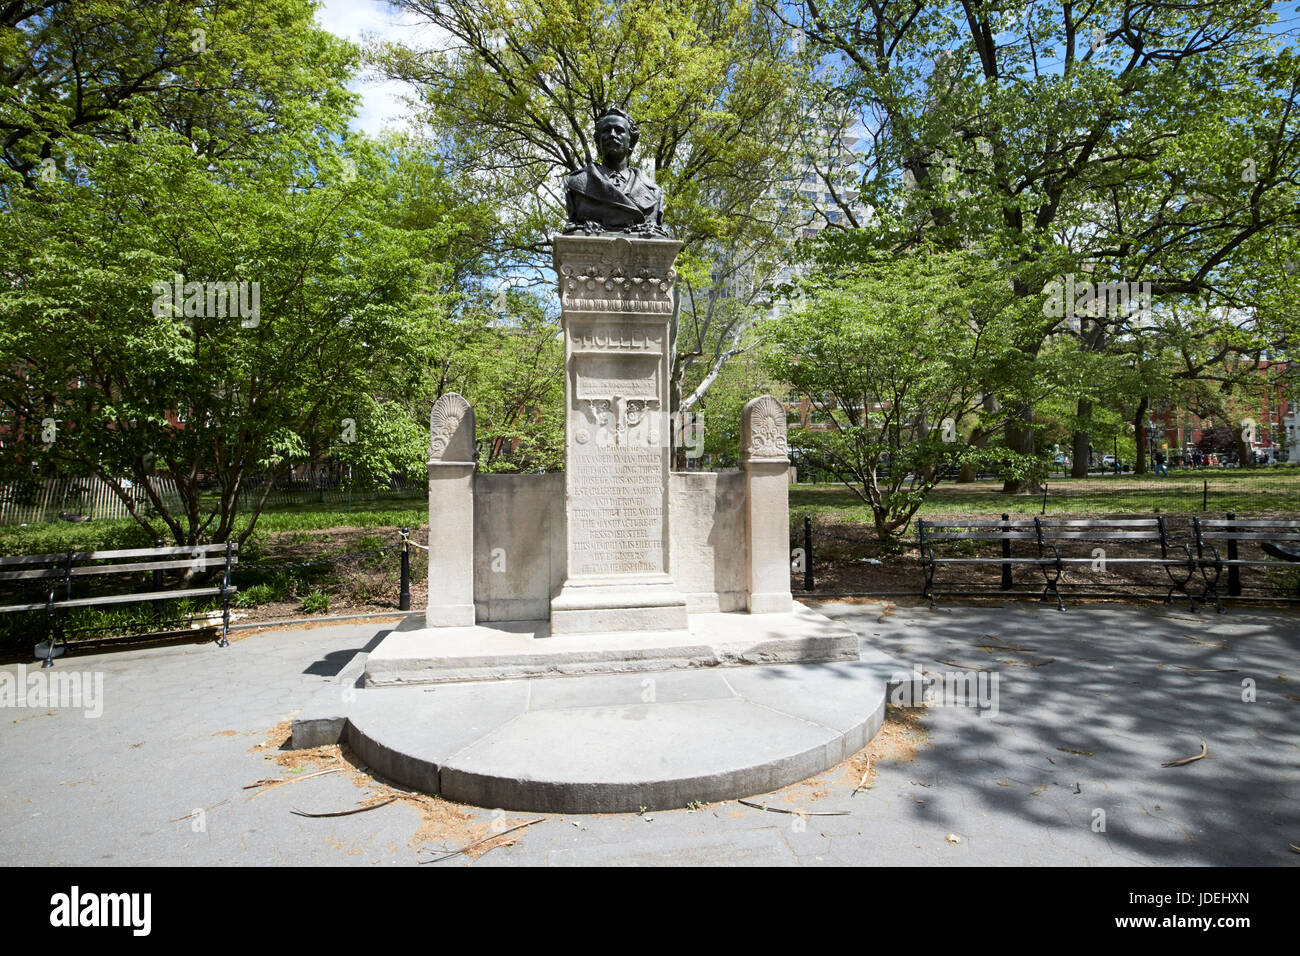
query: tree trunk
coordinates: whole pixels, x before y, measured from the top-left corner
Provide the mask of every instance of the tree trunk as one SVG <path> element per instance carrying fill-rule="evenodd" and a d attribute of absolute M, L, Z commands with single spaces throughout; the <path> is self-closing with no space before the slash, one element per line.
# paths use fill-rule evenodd
<path fill-rule="evenodd" d="M 1000 409 L 1000 403 L 997 397 L 991 393 L 986 392 L 981 396 L 981 401 L 984 412 L 991 416 L 997 414 Z M 962 482 L 974 482 L 978 480 L 978 466 L 971 464 L 962 465 L 957 481 Z M 973 447 L 983 449 L 987 446 L 988 436 L 987 432 L 981 432 L 973 442 Z"/>
<path fill-rule="evenodd" d="M 1093 403 L 1090 399 L 1079 398 L 1077 408 L 1077 416 L 1080 427 L 1075 430 L 1072 437 L 1072 456 L 1071 478 L 1087 478 L 1091 457 L 1090 429 Z"/>
<path fill-rule="evenodd" d="M 1135 453 L 1134 474 L 1146 474 L 1148 470 L 1148 446 L 1147 413 L 1149 406 L 1149 400 L 1148 396 L 1142 396 L 1134 416 Z"/>
<path fill-rule="evenodd" d="M 1033 429 L 1034 413 L 1031 405 L 1022 405 L 1018 410 L 1016 415 L 1008 419 L 1005 430 L 1005 442 L 1008 449 L 1023 455 L 1032 455 L 1035 450 L 1035 441 Z M 1042 491 L 1042 486 L 1036 475 L 1032 474 L 1023 478 L 1004 478 L 1003 494 L 1036 494 Z"/>
<path fill-rule="evenodd" d="M 1236 447 L 1239 468 L 1255 468 L 1255 463 L 1252 447 L 1245 441 L 1245 427 L 1239 423 L 1233 430 L 1233 434 Z"/>

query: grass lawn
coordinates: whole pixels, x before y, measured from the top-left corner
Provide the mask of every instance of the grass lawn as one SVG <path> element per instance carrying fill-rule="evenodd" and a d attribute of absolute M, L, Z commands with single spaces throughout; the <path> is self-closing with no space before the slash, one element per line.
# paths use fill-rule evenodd
<path fill-rule="evenodd" d="M 1047 483 L 1046 514 L 1190 513 L 1231 511 L 1240 514 L 1300 512 L 1300 467 L 1276 467 L 1253 472 L 1233 469 L 1174 472 L 1164 478 L 1151 475 L 1096 476 L 1085 479 L 1053 478 Z M 1043 495 L 1004 495 L 999 481 L 982 481 L 974 483 L 943 483 L 934 489 L 918 513 L 923 517 L 1017 514 L 1038 514 L 1044 510 Z M 839 484 L 801 484 L 790 487 L 791 518 L 800 522 L 804 516 L 845 522 L 871 524 L 871 510 L 852 492 Z"/>

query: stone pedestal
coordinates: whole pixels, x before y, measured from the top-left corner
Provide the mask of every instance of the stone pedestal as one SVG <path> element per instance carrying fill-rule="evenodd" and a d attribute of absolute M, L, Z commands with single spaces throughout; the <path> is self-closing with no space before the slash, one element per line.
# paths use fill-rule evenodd
<path fill-rule="evenodd" d="M 431 444 L 428 463 L 429 487 L 429 539 L 428 566 L 429 597 L 426 613 L 426 623 L 429 628 L 471 626 L 475 624 L 473 549 L 474 525 L 475 426 L 474 413 L 465 399 L 457 393 L 447 393 L 435 402 L 431 416 Z"/>
<path fill-rule="evenodd" d="M 748 586 L 748 606 L 751 613 L 790 613 L 793 603 L 790 586 L 788 489 L 789 455 L 785 408 L 773 396 L 764 395 L 747 403 L 742 418 L 741 459 L 746 481 Z"/>
<path fill-rule="evenodd" d="M 632 631 L 684 631 L 687 627 L 686 601 L 671 574 L 668 497 L 672 450 L 669 411 L 669 380 L 676 301 L 674 260 L 682 244 L 673 240 L 602 236 L 554 236 L 554 261 L 559 280 L 566 357 L 565 580 L 551 602 L 551 633 L 556 635 Z"/>

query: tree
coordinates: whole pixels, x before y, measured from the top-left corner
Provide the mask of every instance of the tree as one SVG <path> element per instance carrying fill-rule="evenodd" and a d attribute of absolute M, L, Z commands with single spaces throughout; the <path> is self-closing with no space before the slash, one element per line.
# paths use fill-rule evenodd
<path fill-rule="evenodd" d="M 189 27 L 190 8 L 78 4 L 26 21 L 18 32 L 38 78 L 62 62 L 74 65 L 69 80 L 30 80 L 41 109 L 11 144 L 1 189 L 7 241 L 0 253 L 0 400 L 22 440 L 4 449 L 47 474 L 102 477 L 151 537 L 164 532 L 179 544 L 248 536 L 276 476 L 349 446 L 363 430 L 354 458 L 377 445 L 365 428 L 397 425 L 379 416 L 411 376 L 404 366 L 427 331 L 451 308 L 456 282 L 474 258 L 463 237 L 479 221 L 429 159 L 395 161 L 392 151 L 345 135 L 352 99 L 345 87 L 356 52 L 314 26 L 312 4 L 286 0 L 265 6 L 234 4 L 199 12 L 210 29 L 200 58 L 171 57 L 171 31 Z M 57 144 L 61 161 L 30 176 L 34 143 Z M 121 46 L 90 44 L 115 30 L 115 15 L 132 38 Z M 84 113 L 78 92 L 97 83 L 107 90 L 88 97 L 104 106 Z M 209 104 L 206 84 L 228 74 L 233 85 Z M 179 507 L 161 494 L 162 476 L 176 484 Z M 375 466 L 410 471 L 409 454 Z M 153 34 L 138 18 L 161 16 Z M 275 51 L 252 49 L 272 39 Z"/>
<path fill-rule="evenodd" d="M 953 250 L 976 244 L 1001 261 L 1018 264 L 1013 281 L 1019 298 L 1038 301 L 1051 278 L 1090 267 L 1101 281 L 1149 282 L 1156 301 L 1181 295 L 1244 308 L 1269 297 L 1270 252 L 1284 226 L 1297 224 L 1296 184 L 1300 166 L 1300 66 L 1285 37 L 1271 32 L 1277 18 L 1268 0 L 1199 0 L 1174 6 L 1128 0 L 1105 0 L 1084 5 L 901 2 L 864 5 L 860 0 L 805 0 L 789 20 L 803 29 L 811 48 L 823 51 L 820 95 L 859 115 L 868 135 L 862 162 L 862 201 L 876 212 L 875 223 L 859 223 L 878 248 L 904 254 L 925 242 Z M 1008 421 L 1006 446 L 1022 453 L 1033 452 L 1033 409 L 1022 405 Z M 1024 345 L 1031 361 L 1049 338 L 1068 328 L 1067 316 L 1043 316 L 1039 334 Z M 1011 477 L 1007 491 L 1032 490 L 1033 483 Z"/>
<path fill-rule="evenodd" d="M 983 405 L 983 391 L 991 381 L 1011 395 L 1021 396 L 1014 383 L 1022 378 L 1024 359 L 1016 343 L 1037 321 L 1017 300 L 996 264 L 968 253 L 936 253 L 908 260 L 875 262 L 827 270 L 809 280 L 807 302 L 778 325 L 764 363 L 770 372 L 808 400 L 828 425 L 824 430 L 802 429 L 791 433 L 791 445 L 816 468 L 831 472 L 871 509 L 876 533 L 883 542 L 904 530 L 930 490 L 951 467 L 1005 453 L 980 447 L 980 439 L 1002 425 L 1005 413 L 988 414 Z M 1028 468 L 1033 460 L 1005 462 L 1007 468 Z"/>

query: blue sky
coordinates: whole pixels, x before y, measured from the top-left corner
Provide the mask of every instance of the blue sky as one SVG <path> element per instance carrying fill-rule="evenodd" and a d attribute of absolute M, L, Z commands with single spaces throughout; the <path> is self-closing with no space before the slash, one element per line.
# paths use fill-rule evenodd
<path fill-rule="evenodd" d="M 357 43 L 362 43 L 368 39 L 403 39 L 411 43 L 432 45 L 435 32 L 429 25 L 420 26 L 411 15 L 396 11 L 384 0 L 324 0 L 318 15 L 318 21 L 326 30 Z M 351 84 L 351 88 L 363 97 L 357 118 L 352 123 L 353 128 L 372 135 L 397 125 L 407 111 L 400 98 L 410 91 L 405 84 L 364 75 Z"/>

